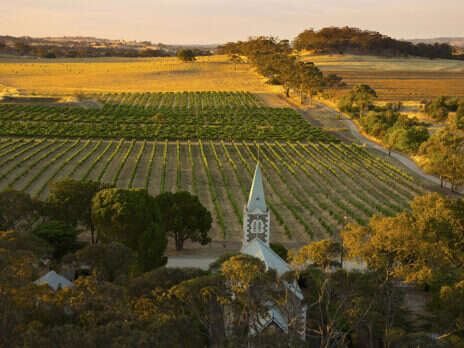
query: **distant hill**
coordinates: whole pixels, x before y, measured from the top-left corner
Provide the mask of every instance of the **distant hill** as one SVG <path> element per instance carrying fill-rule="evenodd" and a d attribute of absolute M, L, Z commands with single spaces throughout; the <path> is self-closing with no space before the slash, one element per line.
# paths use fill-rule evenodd
<path fill-rule="evenodd" d="M 441 37 L 437 38 L 419 39 L 415 39 L 407 40 L 416 44 L 419 43 L 433 44 L 435 43 L 444 44 L 448 44 L 452 46 L 463 48 L 464 48 L 464 37 Z"/>
<path fill-rule="evenodd" d="M 179 48 L 189 48 L 194 49 L 196 55 L 210 55 L 218 45 L 170 45 L 148 41 L 140 41 L 114 40 L 102 38 L 73 36 L 36 38 L 27 36 L 19 37 L 0 35 L 0 54 L 7 55 L 19 55 L 36 56 L 46 58 L 69 57 L 110 57 L 114 56 L 121 57 L 157 57 L 174 56 Z"/>

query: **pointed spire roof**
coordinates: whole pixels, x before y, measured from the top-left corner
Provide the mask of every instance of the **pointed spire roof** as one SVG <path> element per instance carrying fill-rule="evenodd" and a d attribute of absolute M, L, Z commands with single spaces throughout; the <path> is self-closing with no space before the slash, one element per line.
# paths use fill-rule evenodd
<path fill-rule="evenodd" d="M 265 201 L 263 185 L 262 176 L 259 162 L 258 161 L 255 171 L 253 181 L 250 192 L 247 206 L 247 210 L 251 212 L 257 209 L 263 212 L 267 212 L 267 206 Z"/>

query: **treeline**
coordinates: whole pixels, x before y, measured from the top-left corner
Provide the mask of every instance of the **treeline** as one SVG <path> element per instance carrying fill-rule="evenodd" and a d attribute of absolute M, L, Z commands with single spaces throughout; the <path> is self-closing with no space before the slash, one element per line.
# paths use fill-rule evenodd
<path fill-rule="evenodd" d="M 71 58 L 104 57 L 166 57 L 171 56 L 173 54 L 163 49 L 140 49 L 142 50 L 113 47 L 93 47 L 85 45 L 58 46 L 50 45 L 33 45 L 23 39 L 15 42 L 13 47 L 8 46 L 4 43 L 0 41 L 0 52 L 9 54 L 33 56 L 44 58 Z"/>
<path fill-rule="evenodd" d="M 273 37 L 268 37 L 262 36 L 255 38 L 251 38 L 247 41 L 230 42 L 222 46 L 218 47 L 218 53 L 226 54 L 230 55 L 232 61 L 238 61 L 240 56 L 246 56 L 249 62 L 254 65 L 259 73 L 268 79 L 268 83 L 283 86 L 286 96 L 290 97 L 290 91 L 295 91 L 299 96 L 302 104 L 308 95 L 311 98 L 321 92 L 328 89 L 340 87 L 344 85 L 341 78 L 333 73 L 325 77 L 320 70 L 314 63 L 297 61 L 296 57 L 291 54 L 292 50 L 288 40 L 279 40 Z"/>
<path fill-rule="evenodd" d="M 148 48 L 142 48 L 138 49 L 134 48 L 114 47 L 96 47 L 85 44 L 74 44 L 57 46 L 48 44 L 38 43 L 33 44 L 26 40 L 19 40 L 15 41 L 13 46 L 9 46 L 4 42 L 0 40 L 0 53 L 25 56 L 35 56 L 43 58 L 87 58 L 110 57 L 168 57 L 175 56 L 175 51 L 163 48 L 156 49 Z M 211 55 L 211 51 L 194 48 L 191 50 L 195 56 L 204 56 Z"/>
<path fill-rule="evenodd" d="M 346 53 L 363 54 L 385 56 L 418 56 L 416 57 L 455 59 L 459 57 L 453 55 L 453 47 L 448 44 L 429 44 L 421 43 L 415 44 L 411 42 L 394 39 L 378 32 L 349 27 L 328 27 L 318 30 L 308 29 L 299 34 L 293 41 L 293 47 L 297 50 L 311 50 L 317 53 Z"/>

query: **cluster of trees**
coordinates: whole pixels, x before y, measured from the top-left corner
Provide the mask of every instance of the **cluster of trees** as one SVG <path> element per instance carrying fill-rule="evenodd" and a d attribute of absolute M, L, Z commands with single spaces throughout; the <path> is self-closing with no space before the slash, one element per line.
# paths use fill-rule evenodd
<path fill-rule="evenodd" d="M 419 154 L 424 156 L 425 160 L 421 165 L 422 169 L 427 173 L 440 176 L 442 188 L 445 179 L 451 182 L 451 191 L 455 191 L 460 184 L 464 183 L 464 136 L 462 131 L 453 126 L 449 126 L 435 133 L 425 142 L 421 146 L 419 150 Z"/>
<path fill-rule="evenodd" d="M 383 280 L 386 289 L 398 279 L 417 285 L 427 292 L 430 299 L 426 307 L 429 316 L 423 319 L 428 323 L 428 331 L 436 334 L 445 347 L 456 347 L 464 345 L 464 304 L 462 300 L 464 277 L 464 200 L 444 197 L 435 193 L 415 198 L 411 204 L 411 211 L 406 211 L 394 217 L 373 217 L 367 227 L 351 224 L 343 233 L 343 245 L 349 257 L 363 260 L 369 269 L 374 270 Z M 393 333 L 393 327 L 388 327 L 385 331 Z"/>
<path fill-rule="evenodd" d="M 209 271 L 191 268 L 173 269 L 161 267 L 147 272 L 133 267 L 140 254 L 126 246 L 129 237 L 117 231 L 119 241 L 91 244 L 62 257 L 53 267 L 64 270 L 72 265 L 85 264 L 90 268 L 87 276 L 78 277 L 73 287 L 53 292 L 50 288 L 33 284 L 40 270 L 42 260 L 53 252 L 48 244 L 32 234 L 9 231 L 0 232 L 0 309 L 3 318 L 0 322 L 0 344 L 4 347 L 98 347 L 103 346 L 134 347 L 288 347 L 364 347 L 368 348 L 417 346 L 424 347 L 457 347 L 464 344 L 463 316 L 464 250 L 464 201 L 444 197 L 437 194 L 430 194 L 414 199 L 410 210 L 393 217 L 373 217 L 367 227 L 349 223 L 337 241 L 325 240 L 311 243 L 295 253 L 288 252 L 288 261 L 298 265 L 299 271 L 289 272 L 279 277 L 258 259 L 237 253 L 225 255 L 211 265 Z M 277 330 L 266 330 L 255 336 L 249 336 L 254 320 L 264 314 L 270 304 L 281 306 L 289 304 L 288 284 L 297 281 L 302 290 L 307 308 L 307 342 L 301 341 L 289 321 L 290 329 L 288 333 Z M 421 327 L 408 310 L 401 281 L 412 283 L 429 298 Z M 337 268 L 347 259 L 352 259 L 365 264 L 366 271 L 348 271 Z M 2 214 L 2 228 L 16 219 L 13 215 Z M 285 247 L 273 245 L 285 257 Z M 26 213 L 20 220 L 30 218 Z"/>
<path fill-rule="evenodd" d="M 310 303 L 322 303 L 326 306 L 311 308 L 317 311 L 325 327 L 310 328 L 318 316 L 308 312 L 310 330 L 319 330 L 326 341 L 333 342 L 324 346 L 344 346 L 340 343 L 356 347 L 456 347 L 464 345 L 464 304 L 462 300 L 464 281 L 464 199 L 457 200 L 434 193 L 418 197 L 413 200 L 410 211 L 405 211 L 393 217 L 374 216 L 366 227 L 352 222 L 343 230 L 338 240 L 323 240 L 309 244 L 292 257 L 295 264 L 306 264 L 309 260 L 323 272 L 317 278 L 305 276 L 309 270 L 302 273 L 304 280 L 313 282 L 307 287 L 314 292 L 305 294 L 311 297 Z M 405 299 L 406 283 L 414 285 L 413 296 L 427 298 L 427 304 L 417 313 L 412 313 Z M 339 271 L 327 273 L 330 268 L 335 269 L 345 260 L 353 260 L 363 264 L 366 269 L 363 273 Z"/>
<path fill-rule="evenodd" d="M 458 128 L 464 129 L 464 99 L 456 97 L 441 96 L 431 101 L 425 102 L 424 110 L 426 114 L 430 116 L 433 120 L 441 122 L 449 120 L 450 113 L 453 112 L 455 113 L 455 119 L 451 121 Z"/>
<path fill-rule="evenodd" d="M 401 106 L 401 103 L 395 104 L 390 103 L 385 106 L 374 106 L 373 101 L 377 96 L 376 92 L 368 85 L 359 85 L 352 88 L 349 95 L 341 97 L 338 106 L 340 110 L 349 114 L 358 121 L 364 132 L 382 140 L 388 146 L 389 150 L 396 149 L 400 151 L 416 153 L 420 147 L 429 137 L 429 133 L 424 124 L 420 122 L 415 118 L 411 118 L 398 112 Z"/>
<path fill-rule="evenodd" d="M 407 41 L 397 40 L 374 31 L 363 30 L 351 27 L 329 27 L 318 30 L 309 29 L 302 32 L 293 40 L 293 47 L 297 50 L 312 50 L 321 53 L 340 53 L 342 54 L 346 52 L 360 54 L 367 54 L 385 56 L 415 56 L 431 58 L 444 58 L 448 59 L 457 58 L 453 54 L 453 47 L 448 44 L 429 44 L 421 43 L 415 44 Z"/>
<path fill-rule="evenodd" d="M 45 202 L 32 198 L 26 193 L 10 189 L 0 192 L 0 230 L 11 230 L 36 236 L 48 243 L 52 247 L 54 259 L 58 261 L 66 254 L 81 248 L 86 244 L 78 241 L 77 237 L 81 233 L 80 228 L 90 232 L 90 244 L 118 242 L 131 249 L 136 257 L 135 268 L 141 271 L 147 271 L 166 264 L 167 260 L 164 254 L 169 237 L 174 239 L 177 250 L 181 250 L 186 239 L 206 245 L 212 240 L 207 236 L 212 224 L 212 216 L 194 195 L 183 191 L 174 193 L 166 192 L 154 197 L 150 196 L 145 189 L 121 189 L 97 182 L 66 179 L 52 184 L 49 196 Z"/>
<path fill-rule="evenodd" d="M 324 76 L 320 69 L 316 67 L 314 63 L 297 61 L 296 57 L 291 55 L 292 50 L 288 40 L 278 40 L 273 37 L 262 37 L 251 38 L 247 41 L 230 42 L 218 48 L 219 53 L 228 54 L 231 56 L 231 61 L 237 62 L 240 55 L 247 57 L 248 61 L 254 65 L 259 73 L 268 79 L 268 83 L 282 85 L 285 91 L 285 95 L 289 98 L 291 89 L 299 95 L 302 104 L 308 96 L 311 98 L 324 90 L 340 87 L 344 85 L 341 78 L 334 74 L 328 76 Z"/>

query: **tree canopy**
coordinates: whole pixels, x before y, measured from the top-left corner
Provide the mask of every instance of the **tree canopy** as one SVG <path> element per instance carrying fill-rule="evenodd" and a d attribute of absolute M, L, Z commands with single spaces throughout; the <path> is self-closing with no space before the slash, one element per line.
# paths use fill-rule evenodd
<path fill-rule="evenodd" d="M 94 197 L 92 203 L 92 219 L 98 233 L 98 239 L 106 242 L 117 241 L 122 243 L 137 252 L 139 266 L 146 271 L 165 264 L 168 260 L 163 255 L 167 245 L 167 237 L 162 225 L 161 220 L 160 209 L 154 198 L 150 196 L 146 190 L 140 189 L 132 189 L 126 190 L 118 188 L 100 190 Z"/>
<path fill-rule="evenodd" d="M 207 236 L 210 229 L 211 229 L 212 219 L 210 212 L 201 204 L 197 197 L 185 191 L 180 191 L 175 193 L 165 192 L 159 195 L 155 199 L 155 204 L 159 207 L 161 222 L 166 233 L 175 239 L 176 250 L 182 250 L 185 241 L 190 240 L 205 245 L 211 242 L 211 238 Z"/>
<path fill-rule="evenodd" d="M 179 49 L 177 52 L 177 57 L 181 60 L 185 62 L 191 62 L 196 60 L 196 58 L 193 50 L 189 49 Z"/>
<path fill-rule="evenodd" d="M 92 219 L 91 211 L 93 198 L 97 192 L 103 189 L 112 187 L 111 185 L 90 181 L 80 181 L 69 179 L 65 179 L 60 181 L 55 182 L 50 185 L 50 193 L 47 199 L 47 203 L 51 216 L 56 219 L 61 220 L 72 226 L 79 224 L 83 225 L 91 231 L 92 242 L 95 242 L 94 232 L 95 228 Z"/>
<path fill-rule="evenodd" d="M 447 127 L 435 133 L 425 142 L 420 146 L 419 153 L 425 157 L 425 161 L 421 165 L 425 172 L 437 175 L 442 179 L 442 186 L 444 177 L 445 178 L 451 181 L 451 190 L 454 191 L 456 187 L 464 182 L 464 136 L 461 135 L 459 130 L 457 130 L 451 127 Z"/>

